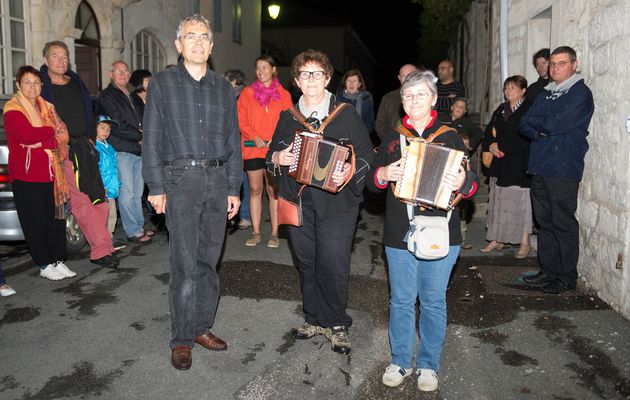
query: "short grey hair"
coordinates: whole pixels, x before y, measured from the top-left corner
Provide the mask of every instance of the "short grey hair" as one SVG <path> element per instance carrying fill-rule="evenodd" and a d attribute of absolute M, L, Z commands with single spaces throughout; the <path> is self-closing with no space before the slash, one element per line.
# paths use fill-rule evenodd
<path fill-rule="evenodd" d="M 182 29 L 183 31 L 183 26 L 187 23 L 196 23 L 194 24 L 201 23 L 206 25 L 209 31 L 209 37 L 211 44 L 213 41 L 213 33 L 210 24 L 209 20 L 200 14 L 194 14 L 183 19 L 180 23 L 177 29 L 176 36 L 177 39 L 181 39 Z"/>
<path fill-rule="evenodd" d="M 62 41 L 54 40 L 56 41 L 51 41 L 46 43 L 44 46 L 42 53 L 44 58 L 48 58 L 49 53 L 51 47 L 60 47 L 64 49 L 65 51 L 67 56 L 69 57 L 69 49 L 66 43 Z"/>
<path fill-rule="evenodd" d="M 402 84 L 400 90 L 400 94 L 402 98 L 403 94 L 407 89 L 421 85 L 423 82 L 428 88 L 432 95 L 437 95 L 436 76 L 430 71 L 427 70 L 423 71 L 414 71 L 408 74 L 406 78 Z"/>

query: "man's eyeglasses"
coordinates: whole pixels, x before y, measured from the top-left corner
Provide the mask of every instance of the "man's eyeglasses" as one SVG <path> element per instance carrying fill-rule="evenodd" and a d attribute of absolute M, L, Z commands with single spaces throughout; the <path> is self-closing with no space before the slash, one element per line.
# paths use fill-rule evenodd
<path fill-rule="evenodd" d="M 116 68 L 112 70 L 113 73 L 118 74 L 126 74 L 130 73 L 130 71 L 126 69 L 122 69 Z"/>
<path fill-rule="evenodd" d="M 316 80 L 320 80 L 325 76 L 325 72 L 323 71 L 301 71 L 298 73 L 298 77 L 302 80 L 309 80 L 311 76 L 312 77 Z"/>
<path fill-rule="evenodd" d="M 433 95 L 430 93 L 420 92 L 422 93 L 412 94 L 406 94 L 402 96 L 403 101 L 410 102 L 416 99 L 420 100 L 424 100 L 426 98 Z"/>
<path fill-rule="evenodd" d="M 209 34 L 205 33 L 199 34 L 191 33 L 189 33 L 183 36 L 187 41 L 194 42 L 198 41 L 205 42 L 209 42 L 210 38 Z"/>
<path fill-rule="evenodd" d="M 570 61 L 561 61 L 557 62 L 550 62 L 549 65 L 550 68 L 553 68 L 557 66 L 559 67 L 563 67 L 567 65 L 568 64 L 573 63 Z"/>

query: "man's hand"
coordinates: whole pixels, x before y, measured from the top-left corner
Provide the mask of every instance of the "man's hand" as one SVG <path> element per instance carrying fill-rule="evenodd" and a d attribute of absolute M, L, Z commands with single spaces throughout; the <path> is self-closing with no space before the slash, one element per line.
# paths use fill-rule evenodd
<path fill-rule="evenodd" d="M 227 220 L 231 219 L 236 216 L 237 213 L 241 204 L 239 196 L 228 196 L 227 199 Z"/>
<path fill-rule="evenodd" d="M 162 194 L 160 195 L 149 195 L 147 198 L 149 202 L 153 207 L 155 211 L 157 214 L 161 214 L 165 213 L 166 203 L 166 194 Z"/>

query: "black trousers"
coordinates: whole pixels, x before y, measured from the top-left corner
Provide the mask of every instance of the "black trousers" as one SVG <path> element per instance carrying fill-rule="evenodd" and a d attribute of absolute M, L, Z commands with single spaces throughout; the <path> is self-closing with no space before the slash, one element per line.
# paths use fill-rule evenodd
<path fill-rule="evenodd" d="M 66 256 L 66 220 L 55 219 L 54 191 L 53 182 L 28 182 L 15 180 L 12 184 L 14 198 L 20 224 L 32 257 L 35 263 L 40 266 L 45 266 L 52 263 L 65 260 Z"/>
<path fill-rule="evenodd" d="M 306 322 L 324 327 L 343 326 L 350 327 L 353 319 L 346 313 L 347 306 L 351 251 L 356 227 L 358 212 L 358 206 L 329 218 L 320 219 L 315 210 L 311 197 L 307 193 L 303 198 L 303 226 L 299 227 L 288 226 L 288 234 L 299 272 L 303 297 L 303 307 Z"/>
<path fill-rule="evenodd" d="M 574 288 L 577 283 L 577 264 L 579 256 L 579 224 L 575 216 L 579 186 L 579 182 L 556 177 L 532 176 L 531 195 L 534 217 L 539 225 L 538 238 L 538 259 L 542 272 L 551 277 L 561 280 Z"/>

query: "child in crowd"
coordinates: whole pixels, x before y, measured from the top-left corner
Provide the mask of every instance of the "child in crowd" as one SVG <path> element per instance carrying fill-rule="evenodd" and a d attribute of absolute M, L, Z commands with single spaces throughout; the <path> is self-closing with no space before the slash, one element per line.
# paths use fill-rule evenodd
<path fill-rule="evenodd" d="M 109 211 L 109 215 L 107 223 L 107 228 L 113 239 L 113 235 L 116 225 L 117 219 L 116 198 L 118 197 L 121 184 L 118 174 L 117 158 L 116 152 L 112 146 L 107 143 L 107 139 L 110 135 L 111 125 L 118 125 L 118 122 L 104 115 L 100 115 L 97 119 L 96 132 L 96 148 L 100 155 L 99 164 L 99 168 L 103 183 L 107 193 Z"/>

